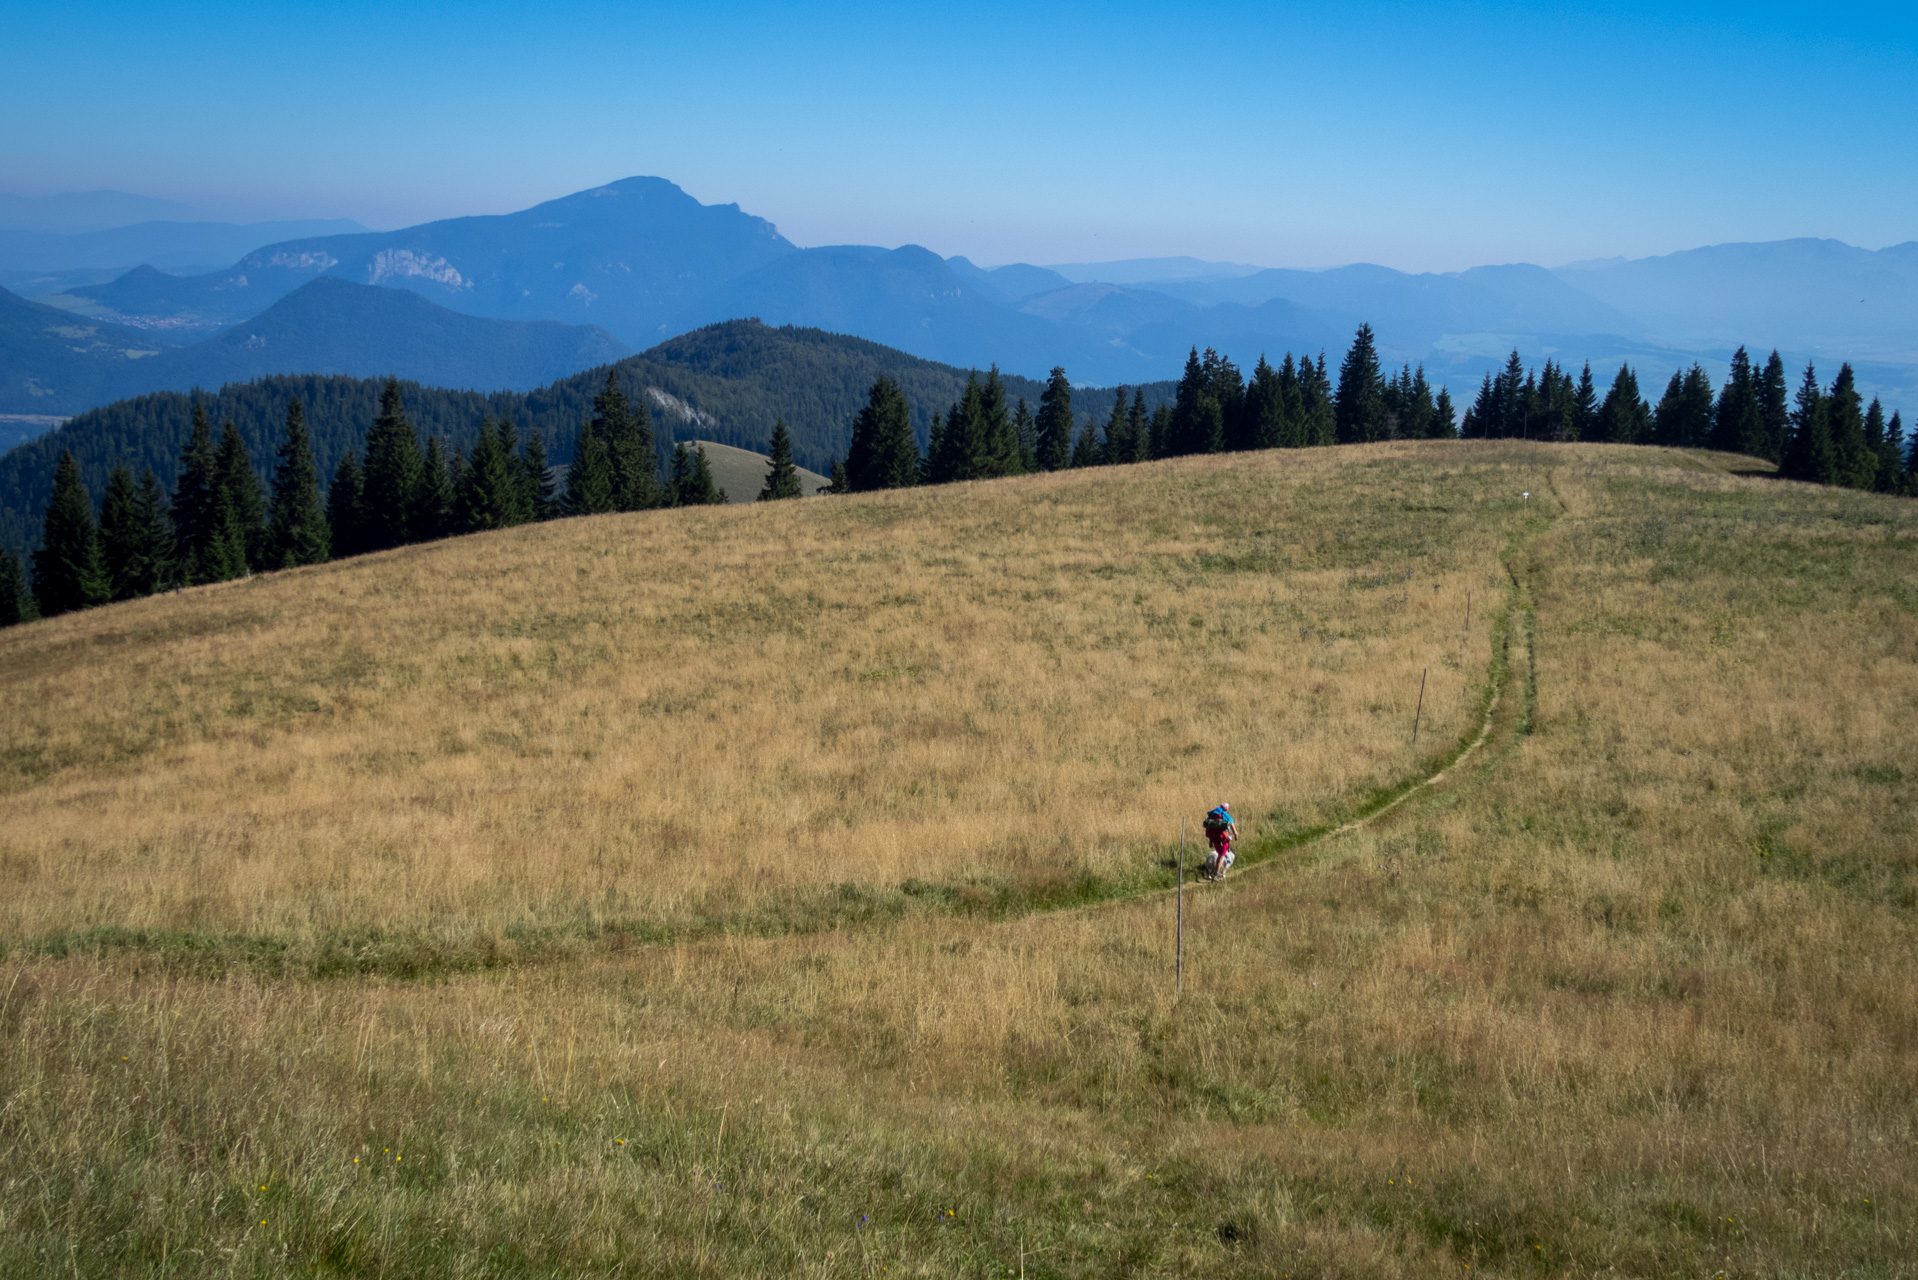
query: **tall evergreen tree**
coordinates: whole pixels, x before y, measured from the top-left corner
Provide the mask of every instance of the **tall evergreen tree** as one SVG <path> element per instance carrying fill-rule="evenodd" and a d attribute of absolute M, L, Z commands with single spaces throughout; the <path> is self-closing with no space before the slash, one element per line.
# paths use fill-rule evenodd
<path fill-rule="evenodd" d="M 364 506 L 364 478 L 353 450 L 349 450 L 341 457 L 327 491 L 327 522 L 331 537 L 331 551 L 335 558 L 358 555 L 366 550 Z"/>
<path fill-rule="evenodd" d="M 1827 485 L 1837 483 L 1840 472 L 1831 434 L 1827 403 L 1817 381 L 1814 365 L 1808 364 L 1795 403 L 1790 422 L 1790 436 L 1780 471 L 1789 478 Z"/>
<path fill-rule="evenodd" d="M 1040 468 L 1047 471 L 1062 470 L 1070 464 L 1074 419 L 1071 404 L 1073 390 L 1063 367 L 1056 366 L 1051 370 L 1045 391 L 1041 395 L 1036 421 L 1037 436 L 1036 451 Z"/>
<path fill-rule="evenodd" d="M 908 403 L 900 386 L 888 376 L 880 375 L 869 390 L 867 403 L 856 416 L 845 466 L 850 491 L 860 492 L 913 486 L 919 480 L 920 462 L 916 437 L 911 425 Z"/>
<path fill-rule="evenodd" d="M 34 554 L 34 591 L 41 613 L 48 617 L 105 602 L 111 597 L 111 586 L 104 563 L 92 504 L 81 480 L 78 463 L 69 449 L 58 464 L 45 519 L 41 549 Z"/>
<path fill-rule="evenodd" d="M 507 527 L 518 522 L 516 518 L 525 503 L 524 478 L 503 445 L 501 435 L 490 418 L 484 418 L 454 495 L 454 523 L 463 531 L 480 531 Z"/>
<path fill-rule="evenodd" d="M 830 494 L 844 494 L 850 492 L 843 459 L 834 458 L 830 465 L 828 475 L 829 483 L 823 492 Z"/>
<path fill-rule="evenodd" d="M 521 490 L 522 508 L 531 522 L 552 519 L 557 505 L 555 498 L 544 438 L 539 430 L 529 432 L 518 458 L 518 476 Z M 509 416 L 502 420 L 502 434 L 511 436 L 512 422 Z"/>
<path fill-rule="evenodd" d="M 1002 476 L 1021 474 L 1020 452 L 1007 401 L 1004 382 L 997 365 L 989 367 L 987 378 L 981 389 L 980 409 L 983 438 L 985 442 L 986 476 Z"/>
<path fill-rule="evenodd" d="M 1126 462 L 1144 462 L 1151 458 L 1151 432 L 1150 417 L 1145 409 L 1143 388 L 1135 388 L 1131 405 L 1128 410 L 1126 434 L 1131 452 Z"/>
<path fill-rule="evenodd" d="M 233 421 L 229 419 L 223 426 L 217 457 L 219 484 L 226 501 L 230 503 L 243 545 L 243 563 L 237 566 L 239 573 L 264 564 L 266 531 L 264 496 L 243 439 Z"/>
<path fill-rule="evenodd" d="M 1245 447 L 1253 449 L 1268 449 L 1278 447 L 1285 441 L 1289 425 L 1282 380 L 1262 352 L 1246 387 L 1243 415 L 1246 434 Z"/>
<path fill-rule="evenodd" d="M 1033 473 L 1040 470 L 1038 455 L 1038 424 L 1028 405 L 1025 397 L 1021 396 L 1016 400 L 1012 420 L 1014 434 L 1018 442 L 1021 473 Z"/>
<path fill-rule="evenodd" d="M 453 524 L 455 501 L 455 468 L 442 447 L 440 436 L 434 435 L 428 439 L 423 459 L 416 510 L 411 525 L 413 540 L 422 541 L 446 537 L 456 531 Z"/>
<path fill-rule="evenodd" d="M 1890 439 L 1882 405 L 1875 396 L 1865 412 L 1864 427 L 1867 448 L 1876 460 L 1873 470 L 1873 488 L 1879 492 L 1897 492 L 1901 490 L 1903 466 L 1902 441 L 1894 444 Z"/>
<path fill-rule="evenodd" d="M 1153 412 L 1148 424 L 1147 438 L 1149 458 L 1155 459 L 1174 456 L 1175 416 L 1175 406 L 1162 403 Z"/>
<path fill-rule="evenodd" d="M 268 567 L 283 568 L 324 563 L 332 557 L 332 536 L 319 489 L 319 472 L 305 425 L 302 402 L 296 398 L 289 403 L 284 437 L 280 446 L 273 482 L 264 564 Z"/>
<path fill-rule="evenodd" d="M 1654 437 L 1657 443 L 1680 448 L 1705 447 L 1713 437 L 1714 400 L 1708 376 L 1700 365 L 1695 362 L 1689 369 L 1675 373 L 1653 417 Z"/>
<path fill-rule="evenodd" d="M 791 436 L 782 419 L 777 417 L 768 445 L 769 467 L 767 475 L 757 500 L 762 502 L 798 498 L 803 495 L 801 480 L 793 461 Z M 914 466 L 917 461 L 915 449 Z"/>
<path fill-rule="evenodd" d="M 1239 370 L 1228 357 L 1208 348 L 1202 363 L 1205 377 L 1207 399 L 1217 410 L 1208 409 L 1204 424 L 1200 451 L 1207 453 L 1246 449 L 1249 430 L 1246 422 L 1244 380 Z"/>
<path fill-rule="evenodd" d="M 1196 346 L 1191 349 L 1176 390 L 1167 431 L 1154 434 L 1155 457 L 1175 456 L 1197 452 L 1203 448 L 1204 422 L 1209 413 L 1205 402 L 1207 394 L 1205 371 Z"/>
<path fill-rule="evenodd" d="M 40 617 L 38 605 L 30 589 L 22 560 L 8 548 L 0 547 L 0 627 L 12 626 Z"/>
<path fill-rule="evenodd" d="M 1837 483 L 1849 488 L 1874 489 L 1878 458 L 1875 450 L 1869 447 L 1866 437 L 1862 399 L 1855 385 L 1855 376 L 1849 363 L 1843 363 L 1827 397 L 1827 414 L 1831 438 L 1837 461 Z"/>
<path fill-rule="evenodd" d="M 165 513 L 163 492 L 151 469 L 146 469 L 137 483 L 130 469 L 122 465 L 112 468 L 102 503 L 99 532 L 102 557 L 112 600 L 124 600 L 149 595 L 160 589 L 168 569 L 170 536 Z"/>
<path fill-rule="evenodd" d="M 1892 465 L 1890 469 L 1895 477 L 1891 491 L 1902 493 L 1913 493 L 1910 457 L 1906 450 L 1906 444 L 1900 413 L 1894 412 L 1887 426 L 1887 449 Z"/>
<path fill-rule="evenodd" d="M 1437 391 L 1434 404 L 1431 433 L 1432 438 L 1445 439 L 1457 438 L 1456 412 L 1448 388 L 1441 384 Z"/>
<path fill-rule="evenodd" d="M 1572 438 L 1578 440 L 1590 440 L 1595 438 L 1599 399 L 1597 393 L 1589 359 L 1583 365 L 1573 397 L 1573 425 L 1576 433 Z"/>
<path fill-rule="evenodd" d="M 603 390 L 594 399 L 593 431 L 605 445 L 612 482 L 614 509 L 625 511 L 643 510 L 661 504 L 656 447 L 649 414 L 643 402 L 629 401 L 620 387 L 615 369 L 609 369 Z"/>
<path fill-rule="evenodd" d="M 185 583 L 218 580 L 228 575 L 214 572 L 213 562 L 219 559 L 214 549 L 223 527 L 218 457 L 203 403 L 194 401 L 189 439 L 181 455 L 171 507 L 175 533 L 179 576 Z"/>
<path fill-rule="evenodd" d="M 1761 428 L 1758 405 L 1757 380 L 1746 349 L 1742 346 L 1734 352 L 1726 381 L 1721 388 L 1711 429 L 1710 448 L 1737 453 L 1748 440 L 1756 439 Z"/>
<path fill-rule="evenodd" d="M 928 470 L 933 483 L 947 483 L 987 478 L 1004 474 L 988 417 L 986 390 L 975 375 L 969 376 L 961 401 L 950 409 L 937 441 L 937 450 L 928 456 Z"/>
<path fill-rule="evenodd" d="M 614 476 L 606 445 L 589 420 L 583 424 L 576 440 L 573 458 L 568 470 L 563 508 L 566 515 L 579 516 L 615 511 Z M 666 505 L 673 505 L 669 495 Z"/>
<path fill-rule="evenodd" d="M 1644 442 L 1650 430 L 1650 409 L 1642 397 L 1636 377 L 1628 364 L 1622 364 L 1598 411 L 1597 438 L 1608 443 L 1633 444 Z"/>
<path fill-rule="evenodd" d="M 383 386 L 379 412 L 366 438 L 363 474 L 362 537 L 366 550 L 382 550 L 414 539 L 413 521 L 420 508 L 424 463 L 416 430 L 406 415 L 397 378 L 388 378 Z"/>
<path fill-rule="evenodd" d="M 727 500 L 724 492 L 716 487 L 710 468 L 710 464 L 702 444 L 698 444 L 690 451 L 682 441 L 675 446 L 668 489 L 669 505 L 677 507 L 721 504 Z"/>
<path fill-rule="evenodd" d="M 133 598 L 140 593 L 131 585 L 129 569 L 139 543 L 136 506 L 137 492 L 132 472 L 125 464 L 119 464 L 110 469 L 102 500 L 98 527 L 102 560 L 109 587 L 109 598 L 116 601 Z"/>
<path fill-rule="evenodd" d="M 1756 397 L 1760 425 L 1758 433 L 1744 444 L 1742 452 L 1776 462 L 1783 458 L 1790 432 L 1789 385 L 1784 363 L 1778 352 L 1773 349 L 1763 370 L 1756 378 Z"/>
<path fill-rule="evenodd" d="M 1101 461 L 1109 465 L 1119 465 L 1131 461 L 1132 447 L 1129 440 L 1130 418 L 1127 392 L 1128 388 L 1122 385 L 1115 389 L 1114 405 L 1106 426 L 1106 439 Z"/>
<path fill-rule="evenodd" d="M 1099 427 L 1095 418 L 1088 415 L 1075 441 L 1070 458 L 1070 467 L 1081 468 L 1100 465 L 1103 451 L 1099 439 Z"/>
<path fill-rule="evenodd" d="M 1467 410 L 1461 432 L 1463 438 L 1474 439 L 1489 438 L 1498 427 L 1499 410 L 1497 402 L 1498 391 L 1502 383 L 1494 379 L 1492 373 L 1486 372 L 1483 376 L 1481 385 L 1472 405 Z"/>

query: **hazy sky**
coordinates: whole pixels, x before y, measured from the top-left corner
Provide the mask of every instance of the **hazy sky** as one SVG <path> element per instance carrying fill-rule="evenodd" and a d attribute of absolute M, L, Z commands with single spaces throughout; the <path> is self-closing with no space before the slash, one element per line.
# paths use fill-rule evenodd
<path fill-rule="evenodd" d="M 1918 6 L 1480 5 L 949 6 L 645 5 L 95 4 L 22 0 L 0 17 L 0 188 L 23 195 L 110 187 L 177 199 L 227 218 L 350 216 L 382 228 L 458 214 L 504 212 L 634 173 L 666 176 L 706 203 L 739 202 L 800 244 L 913 242 L 987 263 L 1182 254 L 1293 267 L 1366 260 L 1414 270 L 1664 252 L 1715 242 L 1819 235 L 1876 248 L 1918 235 Z"/>

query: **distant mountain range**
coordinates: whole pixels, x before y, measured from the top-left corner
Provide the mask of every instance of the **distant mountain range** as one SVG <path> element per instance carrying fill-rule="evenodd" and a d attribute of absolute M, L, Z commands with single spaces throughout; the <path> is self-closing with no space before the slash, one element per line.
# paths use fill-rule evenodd
<path fill-rule="evenodd" d="M 396 231 L 294 237 L 253 249 L 222 270 L 182 276 L 143 267 L 108 281 L 72 284 L 42 299 L 104 350 L 160 350 L 232 331 L 319 278 L 410 294 L 463 317 L 596 326 L 633 349 L 709 324 L 744 317 L 853 334 L 956 367 L 998 366 L 1034 378 L 1061 364 L 1077 382 L 1107 385 L 1175 377 L 1191 348 L 1213 346 L 1248 367 L 1261 355 L 1341 353 L 1360 322 L 1372 323 L 1387 362 L 1418 363 L 1462 397 L 1513 348 L 1534 363 L 1548 356 L 1575 367 L 1588 358 L 1603 379 L 1628 359 L 1654 393 L 1671 371 L 1698 359 L 1717 378 L 1736 344 L 1780 349 L 1790 362 L 1852 360 L 1867 391 L 1897 404 L 1918 399 L 1918 242 L 1873 252 L 1822 240 L 1720 246 L 1650 259 L 1575 264 L 1554 270 L 1523 263 L 1417 275 L 1365 264 L 1312 272 L 1178 258 L 987 268 L 911 245 L 799 248 L 737 205 L 703 205 L 663 178 L 630 178 L 507 215 L 446 220 Z M 53 386 L 55 373 L 9 343 L 0 349 L 0 384 Z M 490 353 L 448 366 L 419 365 L 424 381 L 465 384 L 485 374 Z M 311 361 L 341 361 L 339 335 L 316 306 Z M 182 361 L 121 357 L 139 371 L 110 385 L 121 390 L 184 366 Z M 278 320 L 273 350 L 299 354 L 307 338 Z M 45 396 L 29 401 L 0 395 L 0 412 L 50 412 Z M 71 403 L 100 403 L 82 377 Z M 598 339 L 575 338 L 582 354 Z"/>
<path fill-rule="evenodd" d="M 455 313 L 409 293 L 325 278 L 312 280 L 252 318 L 200 342 L 171 348 L 154 338 L 165 330 L 129 327 L 82 317 L 0 291 L 0 411 L 12 413 L 71 413 L 121 398 L 159 390 L 211 389 L 272 374 L 313 373 L 367 377 L 390 374 L 455 388 L 527 390 L 584 368 L 618 360 L 632 350 L 597 326 L 479 318 Z"/>

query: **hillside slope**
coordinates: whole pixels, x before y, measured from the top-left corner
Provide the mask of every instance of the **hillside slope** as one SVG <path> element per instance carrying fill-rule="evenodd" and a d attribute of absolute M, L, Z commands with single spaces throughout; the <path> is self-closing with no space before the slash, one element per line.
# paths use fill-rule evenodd
<path fill-rule="evenodd" d="M 1918 508 L 1893 498 L 1726 474 L 1737 459 L 1644 448 L 1465 441 L 1209 457 L 867 496 L 556 521 L 116 605 L 0 631 L 1 1134 L 21 1176 L 0 1180 L 0 1274 L 143 1274 L 164 1254 L 251 1273 L 1061 1276 L 1899 1276 L 1910 1268 L 1918 1079 L 1918 604 L 1909 579 Z M 1242 864 L 1221 885 L 1179 880 L 1181 832 L 1222 799 L 1240 816 Z"/>

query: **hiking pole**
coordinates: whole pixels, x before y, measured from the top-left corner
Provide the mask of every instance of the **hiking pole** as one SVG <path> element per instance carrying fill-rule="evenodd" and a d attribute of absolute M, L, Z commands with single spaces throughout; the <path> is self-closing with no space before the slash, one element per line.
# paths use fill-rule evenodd
<path fill-rule="evenodd" d="M 1416 744 L 1419 728 L 1420 719 L 1422 715 L 1422 704 L 1429 668 L 1422 669 L 1421 684 L 1415 716 L 1415 721 L 1412 733 L 1412 744 Z"/>
<path fill-rule="evenodd" d="M 1182 816 L 1178 864 L 1178 877 L 1175 944 L 1175 1005 L 1182 1000 L 1183 936 L 1183 874 L 1186 832 L 1186 820 Z"/>

